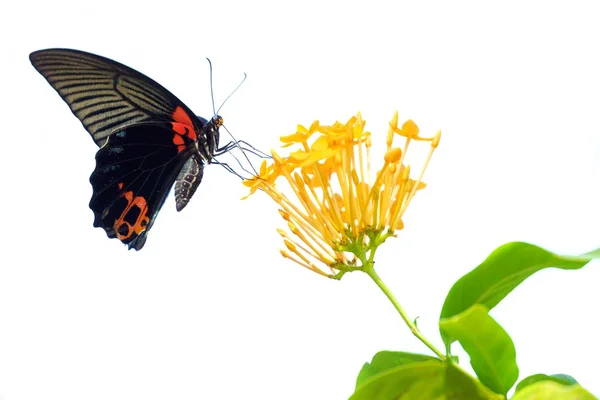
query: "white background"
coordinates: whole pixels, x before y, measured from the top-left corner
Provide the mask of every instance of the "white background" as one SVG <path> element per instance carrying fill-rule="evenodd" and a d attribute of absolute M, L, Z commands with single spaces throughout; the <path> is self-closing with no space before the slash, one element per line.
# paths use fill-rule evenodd
<path fill-rule="evenodd" d="M 221 112 L 230 131 L 264 150 L 277 146 L 278 136 L 294 132 L 297 123 L 344 121 L 360 110 L 375 138 L 384 137 L 392 112 L 399 109 L 401 121 L 414 118 L 425 135 L 443 129 L 441 144 L 424 179 L 430 185 L 411 203 L 401 235 L 380 249 L 377 270 L 426 335 L 441 347 L 436 322 L 448 288 L 496 247 L 508 241 L 525 240 L 563 254 L 578 254 L 600 247 L 600 118 L 600 28 L 596 2 L 449 2 L 326 2 L 202 1 L 193 3 L 108 1 L 72 2 L 5 2 L 0 8 L 1 131 L 0 138 L 0 398 L 16 399 L 344 399 L 351 395 L 358 370 L 379 350 L 428 351 L 408 331 L 381 292 L 364 274 L 349 274 L 340 282 L 324 279 L 280 258 L 276 226 L 283 226 L 274 205 L 261 193 L 241 203 L 245 190 L 236 178 L 217 166 L 207 167 L 203 183 L 188 207 L 179 215 L 169 197 L 141 253 L 130 251 L 92 226 L 89 177 L 94 167 L 95 145 L 61 99 L 27 61 L 30 51 L 51 47 L 77 48 L 113 58 L 147 74 L 171 90 L 199 115 L 211 117 L 207 56 L 214 64 L 216 101 L 220 103 L 246 72 L 249 78 Z M 527 281 L 491 313 L 515 339 L 522 378 L 534 373 L 568 373 L 598 395 L 600 268 L 595 262 L 580 271 L 545 270 Z"/>

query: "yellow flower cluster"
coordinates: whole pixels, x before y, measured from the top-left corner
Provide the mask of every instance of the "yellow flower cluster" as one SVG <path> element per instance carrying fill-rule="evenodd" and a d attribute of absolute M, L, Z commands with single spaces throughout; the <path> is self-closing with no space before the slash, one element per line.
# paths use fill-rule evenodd
<path fill-rule="evenodd" d="M 294 147 L 287 157 L 283 157 L 273 151 L 273 162 L 268 165 L 265 160 L 261 166 L 259 175 L 244 182 L 251 194 L 260 189 L 269 195 L 280 207 L 279 212 L 286 222 L 289 230 L 277 229 L 283 238 L 286 249 L 281 251 L 283 256 L 313 271 L 333 278 L 337 273 L 362 268 L 366 263 L 371 262 L 374 249 L 395 231 L 403 228 L 402 216 L 417 191 L 425 187 L 421 179 L 433 152 L 440 140 L 440 131 L 432 137 L 420 137 L 417 125 L 410 119 L 399 128 L 397 111 L 390 123 L 386 141 L 387 149 L 382 166 L 373 177 L 370 169 L 371 133 L 365 130 L 365 122 L 359 113 L 345 123 L 337 122 L 332 125 L 322 125 L 316 120 L 308 129 L 299 125 L 295 133 L 281 138 L 284 147 Z M 405 156 L 412 141 L 429 142 L 430 150 L 417 179 L 410 178 L 410 167 L 405 164 Z M 289 197 L 280 191 L 275 183 L 280 179 L 284 179 L 288 186 Z M 404 138 L 404 146 L 394 148 L 394 139 L 397 135 Z"/>

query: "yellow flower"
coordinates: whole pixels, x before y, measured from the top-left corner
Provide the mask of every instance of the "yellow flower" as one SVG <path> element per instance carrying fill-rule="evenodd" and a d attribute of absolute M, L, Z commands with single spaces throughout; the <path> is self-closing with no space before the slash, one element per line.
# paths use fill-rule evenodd
<path fill-rule="evenodd" d="M 432 137 L 420 137 L 418 126 L 410 119 L 398 128 L 398 115 L 396 111 L 390 124 L 386 140 L 387 149 L 383 158 L 383 166 L 371 176 L 371 133 L 364 130 L 365 124 L 359 112 L 346 123 L 337 122 L 330 126 L 325 126 L 316 121 L 307 129 L 299 124 L 296 133 L 282 137 L 283 147 L 298 146 L 286 156 L 281 156 L 273 150 L 273 162 L 269 165 L 263 162 L 258 176 L 244 182 L 250 189 L 250 195 L 260 188 L 280 206 L 280 214 L 287 223 L 287 230 L 278 229 L 287 249 L 281 251 L 283 256 L 319 274 L 338 279 L 346 272 L 372 266 L 375 249 L 396 231 L 403 228 L 402 218 L 407 207 L 418 190 L 425 188 L 422 177 L 434 150 L 439 145 L 441 131 Z M 411 140 L 429 143 L 429 152 L 417 177 L 411 179 L 411 168 L 404 162 Z M 393 142 L 397 134 L 404 139 L 403 147 L 395 147 Z M 281 190 L 275 183 L 284 180 L 287 186 Z"/>
<path fill-rule="evenodd" d="M 300 125 L 297 126 L 297 130 L 294 134 L 281 137 L 280 140 L 284 143 L 281 147 L 287 147 L 292 145 L 296 143 L 302 143 L 308 140 L 312 134 L 316 131 L 319 126 L 319 121 L 315 121 L 308 130 L 304 126 Z"/>

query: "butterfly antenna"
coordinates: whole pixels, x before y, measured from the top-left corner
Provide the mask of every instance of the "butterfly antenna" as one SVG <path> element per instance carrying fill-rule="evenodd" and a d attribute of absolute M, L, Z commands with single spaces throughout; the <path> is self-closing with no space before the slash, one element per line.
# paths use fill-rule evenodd
<path fill-rule="evenodd" d="M 241 86 L 245 81 L 247 79 L 247 75 L 248 74 L 244 73 L 244 77 L 242 80 L 238 85 L 229 95 L 223 102 L 219 108 L 217 109 L 216 113 L 217 115 L 224 105 L 229 99 Z"/>
<path fill-rule="evenodd" d="M 218 113 L 215 110 L 214 92 L 213 87 L 213 71 L 212 64 L 209 58 L 208 57 L 206 58 L 209 64 L 209 70 L 211 98 L 212 101 L 213 115 L 215 115 Z"/>
<path fill-rule="evenodd" d="M 211 60 L 207 58 L 210 68 L 210 78 L 211 96 L 213 108 L 214 115 L 217 115 L 225 104 L 239 88 L 240 88 L 247 78 L 247 74 L 245 72 L 243 78 L 233 91 L 230 93 L 217 110 L 215 110 L 214 98 L 213 85 L 213 72 Z M 239 148 L 243 155 L 246 160 L 251 167 L 254 173 L 254 175 L 258 175 L 258 173 L 252 164 L 243 148 L 240 145 L 238 141 L 224 125 L 222 127 L 226 130 L 229 135 L 233 140 L 235 147 Z M 230 168 L 227 164 L 218 163 L 223 166 L 227 166 L 227 170 L 234 173 L 239 177 L 242 177 Z M 244 171 L 250 174 L 250 172 L 245 169 L 237 158 L 233 156 Z"/>

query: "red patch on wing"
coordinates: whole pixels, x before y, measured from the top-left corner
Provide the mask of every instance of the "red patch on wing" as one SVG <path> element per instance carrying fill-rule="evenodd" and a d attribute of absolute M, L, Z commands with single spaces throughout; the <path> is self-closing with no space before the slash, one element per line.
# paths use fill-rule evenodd
<path fill-rule="evenodd" d="M 144 197 L 140 196 L 134 197 L 133 192 L 129 191 L 122 195 L 128 202 L 127 206 L 113 225 L 117 238 L 122 241 L 131 237 L 135 231 L 136 235 L 138 235 L 145 229 L 149 221 L 149 217 L 146 216 L 148 209 L 147 203 Z M 137 207 L 139 209 L 139 213 L 133 225 L 132 225 L 124 219 L 133 207 Z M 128 232 L 122 232 L 121 228 L 125 226 Z"/>
<path fill-rule="evenodd" d="M 178 151 L 179 152 L 183 151 L 185 148 L 185 142 L 182 135 L 181 135 L 177 133 L 173 136 L 173 140 L 172 140 L 175 145 L 177 145 Z"/>
<path fill-rule="evenodd" d="M 187 136 L 187 133 L 189 129 L 189 126 L 181 123 L 171 123 L 172 127 L 172 128 L 177 134 Z"/>
<path fill-rule="evenodd" d="M 182 135 L 185 135 L 192 140 L 196 140 L 197 136 L 193 126 L 193 123 L 190 117 L 186 112 L 181 106 L 177 106 L 175 110 L 171 115 L 171 116 L 175 122 L 172 124 L 175 131 Z"/>
<path fill-rule="evenodd" d="M 177 106 L 173 113 L 171 115 L 174 121 L 184 124 L 184 125 L 193 126 L 193 124 L 190 117 L 189 116 L 181 106 Z"/>
<path fill-rule="evenodd" d="M 186 148 L 184 137 L 186 137 L 190 140 L 195 141 L 197 137 L 196 133 L 191 125 L 188 125 L 184 123 L 178 122 L 171 122 L 172 129 L 175 133 L 172 140 L 174 144 L 178 146 L 178 152 L 182 151 Z"/>
<path fill-rule="evenodd" d="M 174 135 L 173 138 L 173 143 L 177 145 L 183 145 L 185 143 L 183 137 L 179 135 Z"/>

